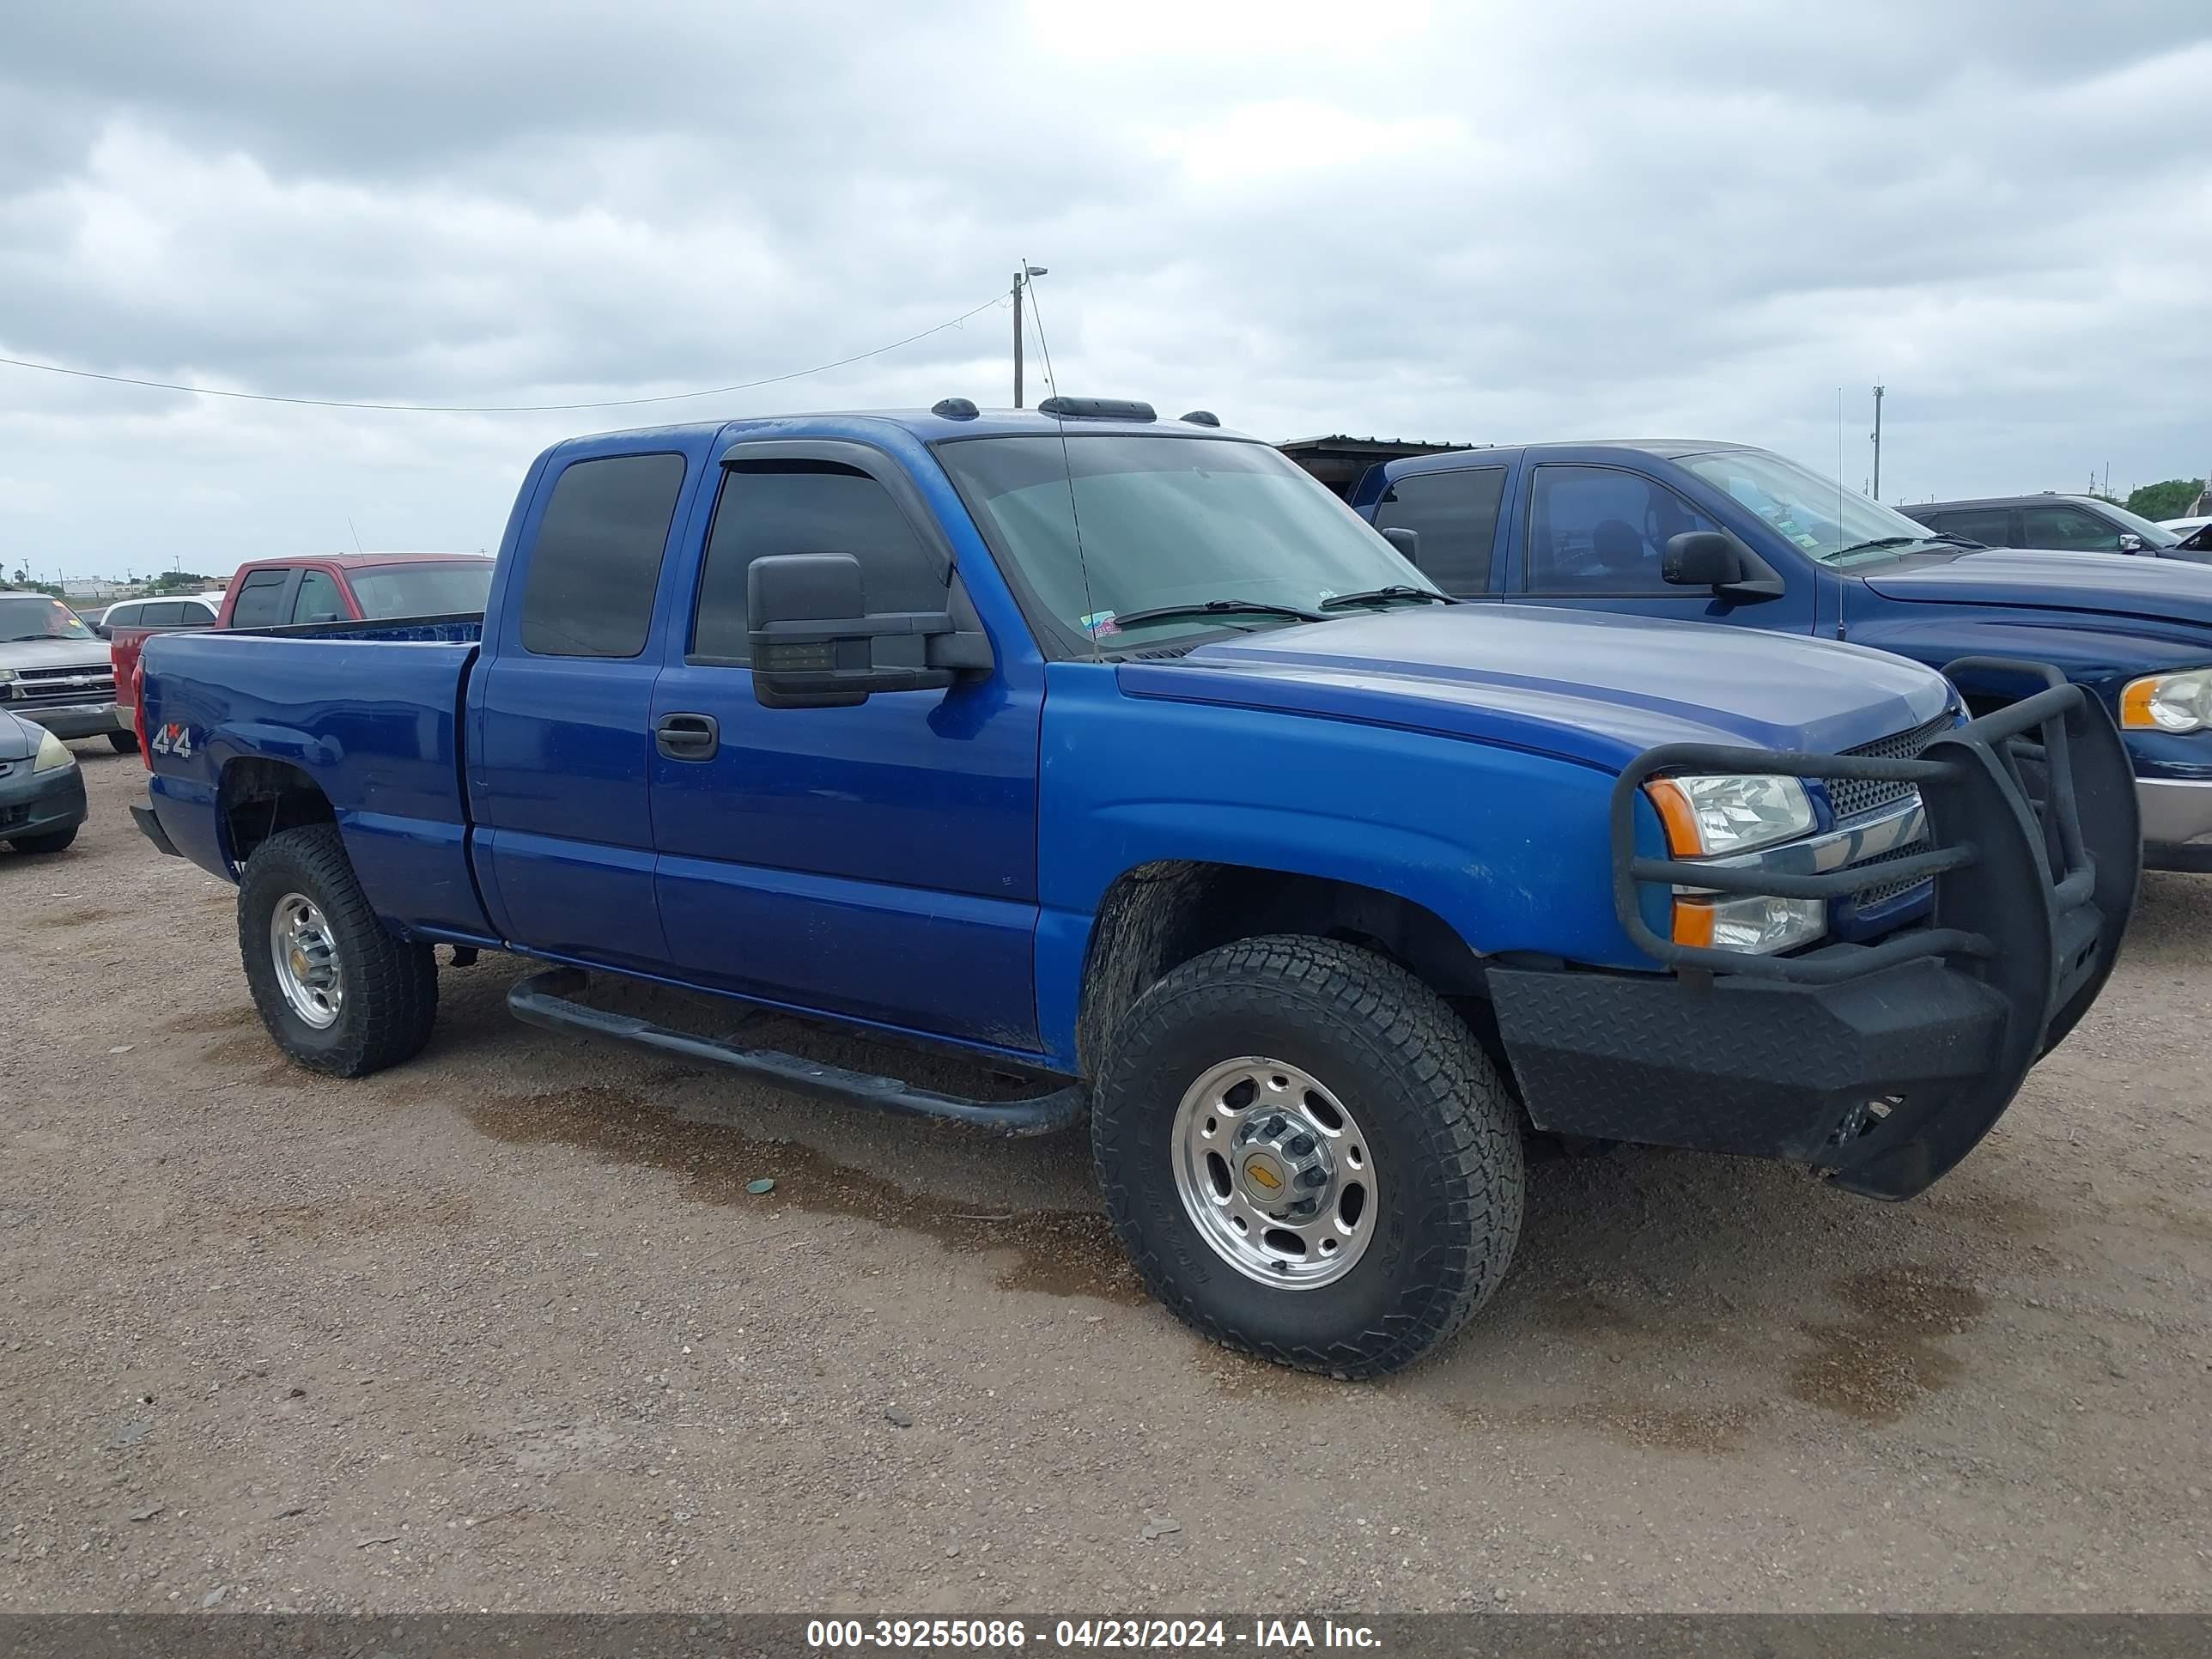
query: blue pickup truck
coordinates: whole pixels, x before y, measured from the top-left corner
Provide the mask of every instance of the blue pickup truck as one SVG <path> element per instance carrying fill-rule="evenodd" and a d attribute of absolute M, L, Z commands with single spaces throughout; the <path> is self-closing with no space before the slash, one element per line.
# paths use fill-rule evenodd
<path fill-rule="evenodd" d="M 1398 540 L 1430 577 L 1458 596 L 1512 605 L 1645 615 L 1857 641 L 1942 667 L 1960 657 L 1995 655 L 2053 665 L 2100 700 L 2121 726 L 2137 781 L 2148 865 L 2160 868 L 2212 872 L 2212 568 L 2176 561 L 2118 558 L 2108 554 L 1990 550 L 1957 536 L 1941 535 L 1784 458 L 1752 447 L 1711 442 L 1555 443 L 1462 451 L 1389 461 L 1369 469 L 1351 490 L 1352 504 Z M 2021 689 L 2016 677 L 1992 671 L 1960 682 L 1971 708 L 1990 706 Z"/>
<path fill-rule="evenodd" d="M 951 398 L 927 412 L 744 420 L 583 438 L 548 450 L 521 483 L 483 617 L 155 636 L 144 659 L 150 801 L 135 811 L 156 844 L 235 881 L 244 975 L 274 1039 L 303 1066 L 355 1076 L 405 1061 L 431 1038 L 442 945 L 540 958 L 508 998 L 526 1021 L 642 1042 L 821 1096 L 1020 1134 L 1089 1122 L 1097 1173 L 1117 1231 L 1160 1298 L 1213 1338 L 1291 1364 L 1353 1376 L 1402 1366 L 1458 1327 L 1495 1288 L 1517 1241 L 1526 1132 L 1790 1158 L 1875 1197 L 1916 1194 L 1972 1149 L 2102 987 L 2134 900 L 2140 843 L 2124 752 L 2103 705 L 2050 672 L 2010 664 L 2025 695 L 1970 720 L 1942 674 L 1849 644 L 1563 611 L 1507 612 L 1449 601 L 1359 518 L 1266 444 L 1129 403 L 1068 399 L 1000 415 Z M 634 975 L 963 1052 L 1036 1080 L 1014 1101 L 963 1099 L 596 1006 L 592 975 Z"/>

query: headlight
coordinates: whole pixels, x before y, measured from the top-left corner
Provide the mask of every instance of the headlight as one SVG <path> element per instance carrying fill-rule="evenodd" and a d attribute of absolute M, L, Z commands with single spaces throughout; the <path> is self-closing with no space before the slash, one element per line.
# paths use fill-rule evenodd
<path fill-rule="evenodd" d="M 1707 898 L 1679 896 L 1674 902 L 1672 936 L 1675 944 L 1764 956 L 1799 947 L 1823 937 L 1826 931 L 1826 906 L 1823 901 L 1755 896 Z"/>
<path fill-rule="evenodd" d="M 2124 729 L 2191 732 L 2212 727 L 2212 667 L 2145 677 L 2129 683 L 2121 698 L 2122 725 Z"/>
<path fill-rule="evenodd" d="M 63 769 L 75 764 L 75 757 L 64 742 L 50 731 L 43 731 L 33 766 L 33 774 Z"/>
<path fill-rule="evenodd" d="M 18 677 L 17 671 L 5 667 L 0 667 L 0 684 L 5 684 L 15 681 Z"/>
<path fill-rule="evenodd" d="M 1668 776 L 1650 781 L 1644 786 L 1664 826 L 1670 854 L 1677 859 L 1731 854 L 1808 835 L 1816 824 L 1813 807 L 1802 783 L 1796 777 L 1774 775 Z"/>

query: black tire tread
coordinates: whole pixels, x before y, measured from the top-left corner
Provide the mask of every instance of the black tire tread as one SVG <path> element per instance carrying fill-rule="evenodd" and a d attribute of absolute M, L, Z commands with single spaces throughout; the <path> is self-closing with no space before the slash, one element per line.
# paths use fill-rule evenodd
<path fill-rule="evenodd" d="M 1404 968 L 1368 950 L 1324 937 L 1283 935 L 1255 938 L 1219 947 L 1179 966 L 1145 993 L 1110 1039 L 1091 1128 L 1106 1202 L 1117 1230 L 1152 1292 L 1181 1317 L 1218 1343 L 1279 1364 L 1352 1379 L 1399 1370 L 1457 1332 L 1493 1293 L 1515 1252 L 1523 1210 L 1525 1171 L 1518 1111 L 1506 1087 L 1465 1024 L 1435 992 Z M 1419 1294 L 1352 1339 L 1320 1349 L 1255 1340 L 1204 1314 L 1180 1288 L 1171 1271 L 1131 1224 L 1135 1211 L 1124 1184 L 1109 1179 L 1105 1149 L 1122 1127 L 1110 1105 L 1116 1079 L 1138 1070 L 1169 1009 L 1178 1022 L 1204 1018 L 1207 1002 L 1255 986 L 1297 1001 L 1302 1017 L 1364 1042 L 1379 1062 L 1400 1074 L 1423 1103 L 1421 1152 L 1441 1173 L 1451 1197 L 1444 1213 L 1419 1217 L 1415 1224 L 1430 1243 L 1419 1259 Z"/>
<path fill-rule="evenodd" d="M 414 1056 L 428 1043 L 434 1024 L 438 996 L 436 961 L 431 946 L 404 939 L 386 930 L 362 891 L 337 825 L 321 823 L 281 831 L 256 847 L 241 875 L 238 909 L 240 952 L 257 1009 L 274 1039 L 297 1064 L 333 1075 L 355 1079 L 389 1068 Z M 304 890 L 321 907 L 337 941 L 344 971 L 347 1008 L 342 1043 L 330 1048 L 309 1048 L 287 1039 L 291 1013 L 268 962 L 268 915 L 281 891 Z"/>

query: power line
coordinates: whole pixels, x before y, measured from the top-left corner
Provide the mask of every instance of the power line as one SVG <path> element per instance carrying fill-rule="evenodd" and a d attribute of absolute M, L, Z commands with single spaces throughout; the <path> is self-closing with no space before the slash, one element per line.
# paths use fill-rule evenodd
<path fill-rule="evenodd" d="M 538 404 L 469 405 L 393 403 L 308 398 L 218 389 L 88 371 L 42 362 L 0 356 L 0 365 L 105 383 L 187 393 L 198 396 L 301 406 L 388 412 L 457 413 L 565 412 L 630 407 L 726 394 L 808 377 L 885 354 L 962 324 L 980 313 L 1007 303 L 1007 296 L 1000 294 L 951 319 L 891 343 L 829 362 L 733 385 L 630 398 Z"/>

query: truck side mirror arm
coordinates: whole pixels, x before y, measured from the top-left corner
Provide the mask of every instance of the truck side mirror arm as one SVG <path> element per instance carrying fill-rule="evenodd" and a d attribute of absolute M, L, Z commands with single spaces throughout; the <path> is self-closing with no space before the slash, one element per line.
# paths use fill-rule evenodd
<path fill-rule="evenodd" d="M 988 638 L 979 629 L 963 626 L 965 599 L 957 586 L 948 592 L 948 609 L 940 611 L 871 613 L 866 610 L 860 562 L 849 554 L 804 553 L 755 559 L 747 572 L 749 638 L 757 700 L 767 708 L 855 707 L 877 692 L 945 689 L 961 674 L 989 671 L 994 662 Z"/>

